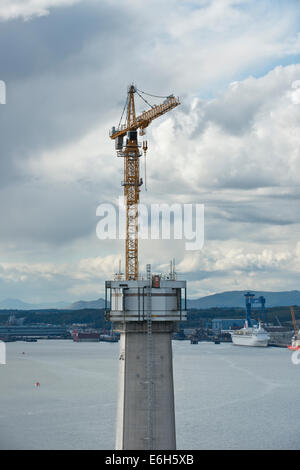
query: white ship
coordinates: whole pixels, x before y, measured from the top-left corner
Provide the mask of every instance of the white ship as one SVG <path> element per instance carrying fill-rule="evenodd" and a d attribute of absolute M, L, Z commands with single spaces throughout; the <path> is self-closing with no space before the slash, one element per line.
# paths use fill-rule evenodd
<path fill-rule="evenodd" d="M 267 347 L 269 342 L 270 338 L 269 334 L 262 327 L 260 322 L 258 326 L 249 327 L 246 320 L 244 328 L 230 332 L 231 334 L 233 344 L 243 346 Z"/>

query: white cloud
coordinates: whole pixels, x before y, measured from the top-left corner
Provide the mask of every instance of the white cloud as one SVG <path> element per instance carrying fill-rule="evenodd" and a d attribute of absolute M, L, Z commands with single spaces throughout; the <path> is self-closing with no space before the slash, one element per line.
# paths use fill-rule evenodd
<path fill-rule="evenodd" d="M 14 262 L 0 263 L 0 276 L 3 280 L 15 282 L 26 281 L 30 278 L 39 278 L 48 280 L 52 280 L 58 276 L 64 277 L 76 281 L 89 282 L 99 280 L 109 279 L 118 269 L 119 257 L 116 255 L 109 255 L 107 256 L 81 259 L 76 262 L 62 263 L 24 263 Z"/>
<path fill-rule="evenodd" d="M 164 179 L 173 183 L 174 191 L 185 193 L 187 186 L 195 196 L 199 191 L 211 188 L 215 191 L 225 188 L 244 190 L 249 188 L 272 187 L 281 186 L 291 190 L 300 184 L 300 135 L 299 131 L 300 115 L 300 106 L 293 103 L 289 95 L 296 90 L 291 86 L 300 76 L 300 64 L 286 67 L 278 67 L 261 78 L 252 77 L 236 83 L 214 99 L 206 102 L 196 99 L 189 110 L 177 111 L 166 120 L 153 127 L 149 153 L 155 158 L 155 163 L 151 160 L 151 167 L 155 177 L 161 175 L 154 189 L 158 189 Z"/>
<path fill-rule="evenodd" d="M 175 0 L 170 0 L 164 3 L 158 2 L 162 13 L 158 16 L 156 7 L 148 11 L 148 22 L 152 21 L 152 38 L 148 42 L 146 60 L 155 69 L 157 63 L 163 71 L 166 66 L 170 73 L 168 79 L 174 88 L 183 93 L 191 94 L 203 90 L 209 93 L 216 82 L 222 85 L 233 77 L 240 76 L 245 70 L 250 70 L 254 67 L 260 67 L 265 68 L 267 63 L 282 57 L 299 54 L 300 46 L 298 31 L 295 25 L 295 7 L 287 2 L 284 9 L 274 7 L 274 3 L 269 1 L 237 0 L 212 0 L 198 3 L 182 2 Z"/>
<path fill-rule="evenodd" d="M 168 186 L 163 189 L 186 192 L 187 188 L 195 197 L 200 189 L 237 188 L 242 189 L 275 186 L 284 186 L 288 188 L 300 184 L 300 161 L 299 157 L 300 139 L 299 127 L 300 119 L 300 107 L 290 98 L 298 89 L 292 86 L 300 75 L 300 64 L 286 67 L 279 67 L 260 78 L 251 77 L 245 80 L 231 84 L 225 92 L 218 95 L 215 99 L 206 101 L 194 99 L 188 109 L 188 102 L 184 103 L 183 112 L 178 108 L 165 118 L 152 124 L 149 129 L 148 176 L 151 183 L 152 198 L 156 197 L 153 189 L 159 192 L 163 178 Z M 120 160 L 115 158 L 113 144 L 108 137 L 108 130 L 102 124 L 78 140 L 51 151 L 41 152 L 26 162 L 26 171 L 29 175 L 52 181 L 75 181 L 84 178 L 104 184 L 109 180 L 111 185 L 118 184 L 117 178 L 121 179 L 121 169 Z"/>
<path fill-rule="evenodd" d="M 82 0 L 0 0 L 0 20 L 9 20 L 21 17 L 26 20 L 38 16 L 43 16 L 48 15 L 51 8 L 65 6 L 70 6 L 81 1 Z"/>
<path fill-rule="evenodd" d="M 208 273 L 213 272 L 226 272 L 235 271 L 241 274 L 247 272 L 259 270 L 265 270 L 263 271 L 282 269 L 290 269 L 300 273 L 299 259 L 296 249 L 289 251 L 280 251 L 280 249 L 268 248 L 264 249 L 260 252 L 253 250 L 248 252 L 246 248 L 229 247 L 228 243 L 216 248 L 210 247 L 196 254 L 186 254 L 183 260 L 179 263 L 178 268 L 182 273 L 197 272 L 202 270 Z"/>
<path fill-rule="evenodd" d="M 177 261 L 176 270 L 180 279 L 188 279 L 188 285 L 189 297 L 196 297 L 224 290 L 254 289 L 267 290 L 277 289 L 283 290 L 282 272 L 289 273 L 289 277 L 285 281 L 285 288 L 294 289 L 293 276 L 300 276 L 300 254 L 299 245 L 285 249 L 279 246 L 261 250 L 256 246 L 235 247 L 228 240 L 217 247 L 213 243 L 209 243 L 203 251 L 194 253 L 185 253 L 179 261 L 177 252 Z M 36 282 L 48 286 L 47 289 L 57 289 L 57 283 L 65 287 L 65 299 L 77 300 L 82 297 L 88 299 L 96 298 L 104 293 L 104 281 L 111 278 L 118 269 L 119 255 L 112 255 L 84 258 L 74 262 L 62 263 L 0 263 L 0 278 L 7 285 L 23 284 L 25 290 L 27 285 L 32 285 Z M 157 267 L 157 257 L 153 256 L 153 272 L 168 271 L 168 263 Z M 30 295 L 26 298 L 31 301 Z"/>
<path fill-rule="evenodd" d="M 102 125 L 97 126 L 79 139 L 51 150 L 42 151 L 37 154 L 33 155 L 25 162 L 21 162 L 23 172 L 31 177 L 38 178 L 45 181 L 58 182 L 73 182 L 81 180 L 89 181 L 90 183 L 103 182 L 110 178 L 111 182 L 115 178 L 119 163 L 114 154 L 114 143 L 110 141 L 107 128 Z"/>

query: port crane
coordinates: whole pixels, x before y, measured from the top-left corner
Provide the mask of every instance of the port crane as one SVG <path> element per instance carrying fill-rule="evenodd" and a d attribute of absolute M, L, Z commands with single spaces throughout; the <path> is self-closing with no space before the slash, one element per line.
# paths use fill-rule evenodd
<path fill-rule="evenodd" d="M 261 296 L 255 299 L 255 295 L 249 292 L 248 291 L 245 295 L 244 293 L 246 306 L 247 318 L 248 326 L 252 326 L 251 314 L 252 306 L 255 303 L 260 303 L 261 305 L 261 320 L 265 322 L 267 322 L 267 318 L 265 306 L 266 301 L 265 297 Z"/>
<path fill-rule="evenodd" d="M 300 348 L 300 343 L 299 328 L 298 328 L 295 316 L 294 308 L 292 305 L 290 308 L 292 319 L 294 329 L 294 333 L 295 333 L 292 339 L 292 342 L 290 346 L 288 346 L 289 349 L 294 350 L 299 350 Z"/>
<path fill-rule="evenodd" d="M 138 134 L 143 137 L 142 149 L 145 157 L 148 147 L 146 137 L 146 130 L 153 120 L 168 112 L 180 104 L 180 100 L 173 95 L 163 97 L 146 93 L 137 89 L 133 84 L 129 86 L 125 104 L 118 127 L 112 127 L 109 135 L 111 139 L 115 140 L 115 146 L 117 153 L 117 157 L 124 157 L 124 179 L 121 184 L 124 188 L 124 197 L 126 208 L 126 243 L 125 276 L 126 280 L 138 280 L 138 209 L 140 188 L 144 182 L 140 176 L 140 158 L 142 154 L 140 151 L 141 146 L 138 140 Z M 151 108 L 136 117 L 135 103 L 135 93 Z M 145 95 L 164 99 L 163 104 L 151 106 L 145 97 Z M 125 122 L 123 125 L 122 120 L 125 115 Z M 123 138 L 126 137 L 125 143 Z"/>
<path fill-rule="evenodd" d="M 298 331 L 298 329 L 295 316 L 294 308 L 292 305 L 290 308 L 292 319 L 295 335 L 296 338 L 298 334 L 299 329 Z"/>

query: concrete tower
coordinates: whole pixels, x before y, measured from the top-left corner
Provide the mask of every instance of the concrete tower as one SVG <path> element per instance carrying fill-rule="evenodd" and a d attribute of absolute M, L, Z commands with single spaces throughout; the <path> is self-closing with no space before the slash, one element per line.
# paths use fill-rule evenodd
<path fill-rule="evenodd" d="M 152 276 L 150 265 L 147 265 L 147 278 L 135 280 L 120 280 L 106 281 L 106 306 L 107 318 L 114 323 L 114 329 L 120 332 L 120 347 L 117 422 L 116 437 L 116 450 L 146 450 L 144 449 L 171 450 L 176 449 L 174 397 L 172 356 L 172 335 L 176 328 L 177 322 L 186 319 L 186 281 L 179 281 L 175 279 L 174 272 L 167 276 L 156 275 Z"/>

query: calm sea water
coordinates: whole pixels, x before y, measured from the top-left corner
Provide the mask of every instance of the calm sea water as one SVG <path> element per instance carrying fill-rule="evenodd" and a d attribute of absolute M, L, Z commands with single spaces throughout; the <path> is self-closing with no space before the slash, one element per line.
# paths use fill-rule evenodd
<path fill-rule="evenodd" d="M 290 350 L 275 348 L 246 348 L 225 344 L 201 343 L 192 346 L 187 342 L 173 342 L 177 440 L 177 449 L 300 449 L 300 366 L 292 364 Z M 114 444 L 119 344 L 95 343 L 74 343 L 70 341 L 49 341 L 34 343 L 7 343 L 7 366 L 0 365 L 0 449 L 113 449 Z M 37 380 L 41 383 L 40 389 L 33 386 Z"/>

